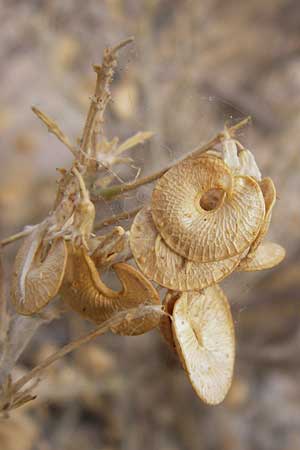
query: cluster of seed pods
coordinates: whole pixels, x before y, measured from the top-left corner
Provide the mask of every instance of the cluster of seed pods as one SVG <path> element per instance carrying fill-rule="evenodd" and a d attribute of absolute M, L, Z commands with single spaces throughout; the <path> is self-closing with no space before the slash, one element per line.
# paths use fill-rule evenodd
<path fill-rule="evenodd" d="M 143 208 L 135 217 L 130 232 L 130 248 L 138 269 L 124 262 L 114 262 L 127 245 L 128 234 L 120 227 L 116 227 L 111 234 L 99 237 L 93 235 L 95 211 L 78 165 L 74 164 L 70 172 L 63 172 L 54 209 L 44 221 L 33 229 L 20 248 L 15 261 L 11 290 L 11 298 L 17 312 L 26 315 L 36 314 L 58 294 L 67 305 L 85 318 L 100 324 L 113 317 L 115 313 L 143 305 L 158 306 L 146 317 L 130 317 L 112 328 L 113 332 L 123 335 L 138 335 L 157 327 L 178 355 L 199 397 L 209 404 L 218 404 L 224 399 L 230 387 L 233 373 L 235 349 L 234 328 L 228 302 L 218 283 L 234 271 L 252 271 L 273 267 L 284 258 L 284 249 L 276 243 L 262 242 L 268 230 L 276 197 L 274 184 L 270 178 L 262 179 L 252 154 L 228 136 L 221 150 L 212 149 L 199 156 L 189 157 L 177 164 L 159 179 L 152 194 L 151 204 Z M 111 265 L 122 285 L 121 291 L 114 291 L 102 281 L 101 272 Z M 160 296 L 151 281 L 169 290 L 163 302 L 164 313 L 162 317 Z"/>
<path fill-rule="evenodd" d="M 87 319 L 100 324 L 111 318 L 115 313 L 143 305 L 160 305 L 159 295 L 150 282 L 142 273 L 130 265 L 122 262 L 112 265 L 122 284 L 122 288 L 119 292 L 111 289 L 101 280 L 101 273 L 124 248 L 126 241 L 124 229 L 117 227 L 109 236 L 96 238 L 92 234 L 95 213 L 94 206 L 90 200 L 81 175 L 75 168 L 70 173 L 64 174 L 63 194 L 54 210 L 47 219 L 33 229 L 21 246 L 16 256 L 12 278 L 11 293 L 12 302 L 18 314 L 29 315 L 36 314 L 43 308 L 58 294 L 67 305 Z M 123 322 L 113 327 L 111 331 L 123 335 L 136 335 L 144 333 L 158 326 L 162 308 L 158 307 L 151 314 L 147 313 L 147 320 L 125 318 Z M 65 186 L 66 177 L 68 181 Z"/>
<path fill-rule="evenodd" d="M 224 399 L 231 384 L 233 372 L 235 348 L 234 329 L 229 304 L 218 283 L 234 271 L 252 271 L 270 268 L 281 262 L 285 255 L 284 249 L 278 244 L 263 241 L 268 229 L 276 196 L 274 184 L 270 178 L 262 178 L 251 151 L 245 149 L 228 135 L 220 151 L 212 149 L 197 157 L 190 157 L 180 162 L 168 171 L 157 183 L 152 195 L 151 204 L 140 211 L 135 218 L 130 233 L 130 244 L 137 265 L 147 278 L 168 289 L 164 302 L 165 315 L 160 322 L 161 333 L 178 354 L 195 390 L 200 398 L 210 404 L 218 404 Z"/>

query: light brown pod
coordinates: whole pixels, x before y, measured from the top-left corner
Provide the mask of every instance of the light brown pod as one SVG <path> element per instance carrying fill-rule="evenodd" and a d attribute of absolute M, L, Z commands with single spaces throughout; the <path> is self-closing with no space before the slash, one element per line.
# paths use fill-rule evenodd
<path fill-rule="evenodd" d="M 207 156 L 194 159 L 188 159 L 171 168 L 157 183 L 153 192 L 151 206 L 154 223 L 164 240 L 175 252 L 188 259 L 197 262 L 209 262 L 222 260 L 236 255 L 244 251 L 255 239 L 261 226 L 265 212 L 263 195 L 258 184 L 254 179 L 244 176 L 233 177 L 231 171 L 222 160 L 211 156 Z M 223 190 L 225 194 L 220 203 L 215 209 L 208 211 L 201 206 L 203 197 L 211 190 Z"/>
<path fill-rule="evenodd" d="M 276 191 L 275 186 L 271 178 L 267 177 L 262 180 L 259 184 L 263 194 L 265 205 L 265 214 L 263 222 L 258 235 L 250 247 L 249 256 L 254 253 L 261 243 L 266 235 L 268 231 L 271 222 L 272 210 L 276 201 Z"/>
<path fill-rule="evenodd" d="M 278 244 L 271 242 L 265 242 L 260 244 L 254 253 L 242 260 L 238 267 L 237 271 L 257 271 L 272 268 L 281 263 L 285 256 L 285 249 Z"/>
<path fill-rule="evenodd" d="M 20 314 L 25 315 L 31 315 L 36 313 L 48 304 L 55 296 L 59 291 L 63 278 L 65 270 L 67 258 L 67 251 L 65 242 L 63 238 L 57 238 L 50 244 L 48 250 L 43 243 L 43 238 L 47 229 L 41 224 L 24 240 L 16 256 L 12 277 L 11 294 L 11 299 L 16 311 Z"/>
<path fill-rule="evenodd" d="M 181 293 L 175 293 L 177 292 L 168 291 L 162 303 L 165 314 L 162 315 L 159 324 L 159 330 L 161 334 L 173 351 L 177 354 L 175 343 L 173 336 L 172 327 L 172 320 L 170 316 L 172 316 L 174 305 L 176 301 L 181 295 Z"/>
<path fill-rule="evenodd" d="M 187 260 L 172 250 L 159 235 L 155 227 L 149 207 L 145 207 L 136 216 L 132 225 L 130 233 L 130 246 L 136 262 L 143 273 L 150 279 L 163 286 L 173 290 L 179 291 L 200 290 L 222 280 L 232 272 L 236 268 L 244 254 L 234 256 L 221 261 L 205 263 L 197 263 Z"/>
<path fill-rule="evenodd" d="M 202 293 L 196 292 L 182 293 L 180 298 L 176 300 L 173 311 L 172 328 L 178 354 L 194 389 L 199 397 L 206 403 L 213 405 L 221 403 L 224 399 L 231 385 L 233 374 L 235 354 L 235 343 L 234 328 L 229 304 L 226 297 L 220 288 L 216 285 L 206 289 Z"/>
<path fill-rule="evenodd" d="M 160 305 L 159 297 L 156 291 L 149 281 L 138 271 L 130 265 L 123 263 L 115 264 L 113 267 L 119 278 L 122 284 L 122 290 L 118 292 L 111 289 L 104 284 L 93 261 L 87 254 L 85 248 L 80 248 L 73 251 L 69 257 L 65 279 L 61 291 L 64 301 L 74 310 L 86 318 L 98 324 L 103 322 L 112 317 L 112 315 L 120 311 L 144 305 Z M 131 320 L 129 315 L 122 324 L 111 330 L 119 334 L 130 335 L 136 335 L 144 333 L 157 326 L 160 318 L 161 312 L 158 310 L 151 315 L 147 312 L 146 319 L 140 318 Z"/>

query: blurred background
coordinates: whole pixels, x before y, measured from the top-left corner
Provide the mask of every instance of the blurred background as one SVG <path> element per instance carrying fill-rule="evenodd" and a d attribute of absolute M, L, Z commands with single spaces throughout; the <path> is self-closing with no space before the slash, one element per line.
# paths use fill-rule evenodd
<path fill-rule="evenodd" d="M 79 137 L 94 84 L 94 75 L 90 64 L 100 62 L 104 47 L 132 35 L 136 42 L 122 51 L 112 90 L 113 98 L 106 115 L 106 130 L 109 137 L 118 136 L 122 141 L 138 131 L 154 131 L 156 136 L 150 142 L 133 150 L 134 167 L 119 167 L 118 172 L 123 179 L 131 180 L 141 166 L 143 175 L 168 164 L 210 138 L 227 124 L 251 114 L 253 123 L 239 133 L 240 140 L 253 151 L 263 174 L 273 178 L 279 194 L 268 238 L 282 244 L 287 250 L 286 260 L 278 268 L 260 273 L 236 274 L 222 284 L 232 305 L 237 335 L 237 359 L 233 386 L 224 404 L 217 407 L 206 407 L 195 395 L 179 363 L 156 331 L 143 336 L 126 338 L 108 335 L 80 349 L 51 368 L 37 389 L 38 399 L 11 414 L 11 419 L 0 421 L 0 450 L 298 450 L 300 446 L 300 243 L 299 239 L 300 221 L 300 3 L 296 0 L 252 0 L 248 2 L 213 0 L 194 1 L 164 0 L 48 0 L 6 1 L 0 0 L 0 133 L 0 226 L 1 236 L 5 237 L 41 220 L 51 208 L 56 188 L 56 167 L 68 167 L 72 159 L 67 151 L 39 122 L 29 108 L 33 104 L 54 118 L 74 141 Z M 70 313 L 40 329 L 20 361 L 15 374 L 24 372 L 62 345 L 89 329 L 91 325 Z M 113 204 L 98 203 L 98 218 L 147 202 L 152 191 L 148 186 Z M 18 243 L 5 248 L 5 267 L 8 278 Z"/>

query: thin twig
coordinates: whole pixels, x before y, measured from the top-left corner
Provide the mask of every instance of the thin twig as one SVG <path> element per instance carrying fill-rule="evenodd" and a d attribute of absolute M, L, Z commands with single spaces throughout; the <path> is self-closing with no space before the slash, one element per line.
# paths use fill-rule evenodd
<path fill-rule="evenodd" d="M 74 156 L 78 155 L 76 150 L 67 136 L 61 130 L 56 122 L 40 110 L 34 106 L 31 108 L 35 115 L 45 124 L 47 128 L 49 133 L 51 133 L 56 136 L 59 140 L 61 142 L 69 149 Z"/>
<path fill-rule="evenodd" d="M 96 124 L 101 124 L 103 121 L 103 117 L 105 109 L 111 97 L 109 88 L 112 80 L 116 64 L 116 52 L 133 41 L 132 37 L 121 42 L 112 48 L 106 48 L 104 52 L 103 61 L 102 65 L 94 65 L 93 68 L 97 75 L 95 91 L 92 97 L 83 132 L 80 144 L 80 162 L 86 166 L 92 156 L 92 163 L 94 164 L 93 160 L 96 155 L 91 154 L 91 144 Z M 97 143 L 94 142 L 94 148 Z"/>
<path fill-rule="evenodd" d="M 143 185 L 148 184 L 154 181 L 159 178 L 163 175 L 172 167 L 182 160 L 179 160 L 174 163 L 155 173 L 145 177 L 133 183 L 115 185 L 105 188 L 100 189 L 100 191 L 93 192 L 93 196 L 95 200 L 106 199 L 104 200 L 109 200 L 129 191 L 134 190 Z M 199 147 L 192 151 L 189 155 L 184 156 L 184 159 L 197 156 L 205 152 L 209 149 L 218 144 L 225 139 L 224 132 L 219 133 L 207 143 L 199 148 Z M 228 130 L 232 136 L 241 128 L 248 124 L 251 119 L 249 116 L 231 127 L 228 128 Z"/>
<path fill-rule="evenodd" d="M 32 232 L 32 229 L 28 229 L 27 231 L 26 229 L 22 231 L 0 241 L 0 247 L 3 247 L 15 241 L 27 236 L 28 235 Z"/>
<path fill-rule="evenodd" d="M 118 312 L 118 313 L 95 329 L 80 338 L 69 343 L 51 355 L 29 372 L 16 381 L 13 386 L 13 392 L 18 392 L 24 385 L 37 376 L 44 370 L 53 363 L 76 349 L 82 345 L 87 343 L 96 337 L 102 335 L 108 331 L 114 326 L 118 326 L 125 319 L 129 316 L 132 320 L 144 317 L 153 314 L 153 311 L 160 312 L 164 314 L 160 306 L 144 305 L 142 307 L 132 308 L 125 311 Z"/>
<path fill-rule="evenodd" d="M 120 221 L 123 220 L 129 219 L 135 216 L 142 208 L 143 207 L 139 207 L 129 211 L 125 211 L 119 214 L 114 215 L 108 218 L 104 219 L 100 222 L 99 222 L 94 226 L 94 230 L 97 231 L 107 226 L 111 225 Z"/>

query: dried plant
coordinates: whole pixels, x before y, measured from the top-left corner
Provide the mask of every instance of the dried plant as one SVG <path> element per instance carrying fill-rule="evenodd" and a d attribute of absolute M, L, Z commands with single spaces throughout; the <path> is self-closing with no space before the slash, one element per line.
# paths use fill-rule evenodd
<path fill-rule="evenodd" d="M 25 238 L 16 256 L 11 283 L 11 302 L 17 312 L 8 318 L 5 296 L 1 294 L 0 410 L 5 414 L 34 398 L 32 382 L 53 362 L 99 335 L 109 331 L 122 335 L 139 335 L 157 327 L 179 357 L 197 394 L 204 401 L 210 404 L 220 403 L 228 391 L 233 375 L 235 343 L 233 325 L 228 301 L 217 283 L 236 270 L 252 271 L 272 267 L 284 259 L 284 250 L 276 243 L 261 243 L 268 229 L 276 196 L 274 185 L 270 178 L 262 179 L 252 153 L 234 138 L 234 133 L 248 122 L 248 118 L 222 131 L 205 145 L 192 151 L 187 157 L 146 177 L 124 184 L 114 168 L 121 164 L 131 164 L 131 159 L 123 156 L 124 152 L 152 137 L 151 131 L 139 132 L 119 145 L 119 138 L 107 139 L 104 130 L 104 112 L 111 98 L 110 87 L 117 62 L 117 52 L 133 40 L 129 39 L 114 47 L 105 50 L 102 64 L 94 66 L 96 85 L 81 138 L 77 144 L 73 144 L 53 120 L 36 108 L 32 110 L 47 127 L 72 153 L 74 159 L 70 170 L 61 169 L 56 198 L 52 210 L 42 222 L 2 241 L 2 247 L 20 238 Z M 54 319 L 66 306 L 98 325 L 93 331 L 62 348 L 17 381 L 12 382 L 11 373 L 18 357 L 40 324 Z M 95 204 L 99 198 L 111 201 L 127 192 L 157 180 L 150 205 L 107 218 L 95 224 Z M 109 268 L 117 273 L 122 285 L 121 291 L 114 291 L 104 283 L 102 273 Z M 135 217 L 129 232 L 118 226 L 107 233 L 97 236 L 96 231 L 130 217 Z M 169 290 L 161 304 L 157 288 L 150 281 Z M 44 309 L 58 294 L 61 302 L 49 309 Z M 129 264 L 134 259 L 140 270 Z"/>

